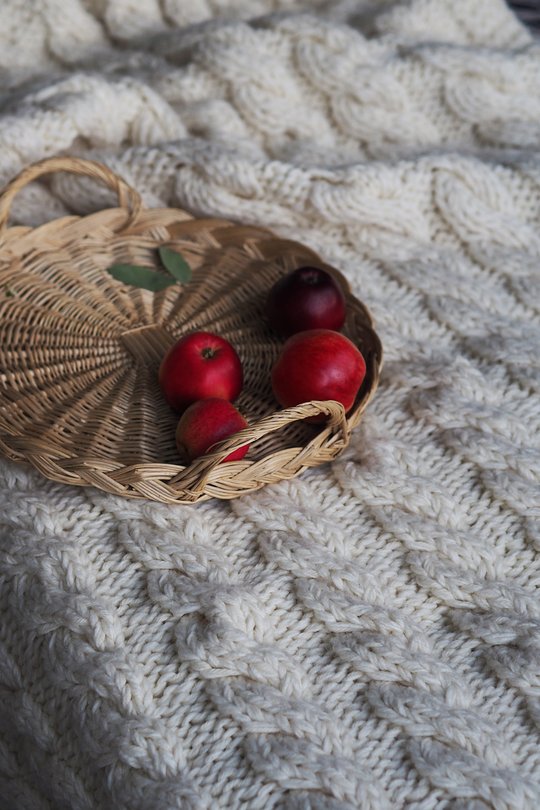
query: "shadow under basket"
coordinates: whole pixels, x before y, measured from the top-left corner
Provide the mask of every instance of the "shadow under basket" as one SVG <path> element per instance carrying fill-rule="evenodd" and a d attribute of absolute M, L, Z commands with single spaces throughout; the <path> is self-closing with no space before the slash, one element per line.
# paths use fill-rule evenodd
<path fill-rule="evenodd" d="M 266 229 L 235 224 L 222 219 L 194 218 L 179 209 L 143 209 L 138 193 L 103 164 L 64 156 L 45 160 L 26 168 L 5 189 L 0 198 L 0 452 L 14 461 L 27 461 L 49 479 L 73 485 L 89 485 L 120 496 L 145 498 L 166 503 L 192 503 L 212 497 L 233 498 L 271 483 L 291 478 L 308 468 L 328 462 L 342 452 L 376 388 L 383 354 L 367 308 L 351 294 L 345 278 L 306 246 L 278 237 Z M 325 268 L 339 279 L 345 291 L 348 315 L 343 331 L 358 347 L 366 360 L 368 374 L 349 414 L 336 401 L 310 402 L 280 410 L 271 391 L 270 372 L 284 342 L 265 325 L 264 302 L 271 285 L 286 272 L 307 264 Z M 178 417 L 165 402 L 158 384 L 158 367 L 165 352 L 179 337 L 195 330 L 215 332 L 233 343 L 244 368 L 244 390 L 235 403 L 251 426 L 216 446 L 216 450 L 185 466 L 174 444 Z M 82 217 L 66 216 L 36 228 L 6 227 L 11 203 L 20 188 L 46 173 L 68 171 L 102 181 L 118 194 L 119 206 Z M 193 271 L 191 282 L 154 293 L 123 284 L 106 271 L 120 262 L 159 268 L 157 249 L 164 244 L 181 253 Z M 232 450 L 250 442 L 250 451 L 242 461 L 220 463 Z M 306 423 L 305 418 L 323 413 L 329 416 L 324 424 Z"/>

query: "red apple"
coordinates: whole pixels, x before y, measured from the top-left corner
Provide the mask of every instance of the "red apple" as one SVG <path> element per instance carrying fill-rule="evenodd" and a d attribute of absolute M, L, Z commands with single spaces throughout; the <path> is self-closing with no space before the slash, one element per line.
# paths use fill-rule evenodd
<path fill-rule="evenodd" d="M 166 353 L 159 370 L 159 383 L 166 400 L 175 410 L 181 410 L 197 400 L 216 397 L 231 401 L 239 395 L 243 384 L 243 373 L 240 358 L 231 344 L 222 337 L 200 330 L 184 336 Z"/>
<path fill-rule="evenodd" d="M 342 403 L 346 412 L 351 408 L 365 376 L 366 366 L 364 358 L 359 350 L 347 337 L 336 331 L 324 329 L 317 329 L 298 333 L 287 340 L 272 370 L 271 380 L 274 393 L 280 404 L 285 407 L 293 406 L 311 400 L 336 400 Z M 312 421 L 324 421 L 325 417 L 316 418 Z"/>
<path fill-rule="evenodd" d="M 208 398 L 193 403 L 183 413 L 179 421 L 176 432 L 176 442 L 179 452 L 186 455 L 191 460 L 205 454 L 216 444 L 248 426 L 247 422 L 240 412 L 229 401 L 218 398 Z M 245 456 L 249 448 L 249 443 L 228 454 L 223 461 L 232 461 L 241 459 Z"/>
<path fill-rule="evenodd" d="M 271 327 L 283 335 L 289 335 L 302 331 L 319 328 L 338 330 L 343 326 L 346 314 L 345 296 L 340 285 L 331 274 L 321 268 L 306 266 L 297 269 L 278 280 L 271 289 L 266 302 L 266 313 Z"/>

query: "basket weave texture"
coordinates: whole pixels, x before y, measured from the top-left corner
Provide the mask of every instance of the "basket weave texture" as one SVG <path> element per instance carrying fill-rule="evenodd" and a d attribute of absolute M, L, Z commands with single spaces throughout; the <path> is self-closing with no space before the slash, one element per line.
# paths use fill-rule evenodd
<path fill-rule="evenodd" d="M 211 497 L 233 498 L 332 460 L 347 446 L 351 433 L 376 389 L 383 352 L 366 307 L 351 294 L 345 278 L 306 246 L 278 237 L 266 229 L 235 224 L 222 219 L 194 218 L 179 209 L 143 209 L 138 193 L 102 163 L 66 157 L 44 160 L 25 169 L 5 189 L 0 198 L 0 452 L 14 460 L 26 460 L 49 479 L 75 485 L 91 485 L 113 494 L 172 503 L 191 503 Z M 367 362 L 367 375 L 352 410 L 347 414 L 336 401 L 311 402 L 280 410 L 271 391 L 270 372 L 284 342 L 264 322 L 264 302 L 271 285 L 283 274 L 306 263 L 325 268 L 339 278 L 346 294 L 348 315 L 343 332 L 360 348 Z M 236 403 L 251 425 L 220 444 L 213 452 L 186 466 L 176 450 L 174 437 L 178 416 L 165 404 L 156 375 L 164 353 L 180 336 L 196 330 L 208 330 L 229 339 L 239 353 L 244 370 L 244 389 Z M 116 192 L 120 206 L 82 217 L 64 217 L 36 228 L 6 227 L 12 200 L 22 187 L 46 173 L 67 171 L 99 180 Z M 122 284 L 106 271 L 114 263 L 129 263 L 158 268 L 157 249 L 164 244 L 180 252 L 192 267 L 192 281 L 154 293 Z M 241 461 L 221 463 L 227 454 L 249 441 L 250 453 Z M 306 423 L 305 418 L 324 412 L 329 418 L 323 425 Z"/>

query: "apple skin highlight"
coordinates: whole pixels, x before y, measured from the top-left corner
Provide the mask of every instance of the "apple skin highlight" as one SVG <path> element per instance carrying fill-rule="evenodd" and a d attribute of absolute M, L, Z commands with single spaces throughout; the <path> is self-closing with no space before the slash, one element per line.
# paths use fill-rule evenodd
<path fill-rule="evenodd" d="M 227 400 L 216 398 L 209 398 L 192 403 L 183 413 L 179 421 L 176 432 L 176 440 L 177 448 L 182 455 L 186 455 L 190 461 L 203 455 L 218 443 L 248 426 L 248 422 L 236 408 Z M 244 457 L 248 451 L 249 443 L 230 453 L 223 461 L 231 461 L 238 460 Z"/>
<path fill-rule="evenodd" d="M 165 399 L 172 408 L 180 412 L 196 401 L 215 397 L 230 401 L 235 400 L 242 390 L 243 382 L 243 372 L 240 359 L 234 347 L 225 339 L 209 332 L 197 331 L 182 337 L 167 353 L 162 361 L 159 371 L 159 383 Z"/>
<path fill-rule="evenodd" d="M 270 290 L 266 303 L 266 312 L 269 324 L 277 333 L 287 336 L 303 331 L 318 328 L 324 328 L 338 331 L 343 326 L 346 315 L 346 302 L 342 288 L 330 273 L 321 268 L 307 266 L 298 268 L 278 280 Z"/>
<path fill-rule="evenodd" d="M 272 370 L 271 378 L 273 391 L 276 398 L 283 407 L 289 407 L 312 400 L 336 400 L 342 403 L 347 413 L 352 406 L 365 376 L 366 368 L 364 357 L 355 345 L 346 336 L 332 330 L 317 329 L 298 333 L 287 340 Z"/>

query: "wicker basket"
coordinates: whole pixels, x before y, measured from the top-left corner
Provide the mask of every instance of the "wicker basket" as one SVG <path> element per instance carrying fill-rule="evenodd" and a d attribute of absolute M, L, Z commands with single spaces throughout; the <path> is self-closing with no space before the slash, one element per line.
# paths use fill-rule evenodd
<path fill-rule="evenodd" d="M 212 497 L 233 498 L 331 460 L 347 446 L 349 437 L 377 386 L 382 350 L 367 310 L 350 292 L 346 280 L 304 245 L 280 238 L 265 229 L 210 218 L 196 219 L 177 209 L 142 209 L 139 195 L 104 165 L 86 160 L 63 157 L 44 160 L 26 169 L 6 187 L 0 199 L 0 452 L 14 460 L 26 460 L 49 479 L 75 485 L 91 485 L 114 494 L 172 503 L 194 502 Z M 280 411 L 271 392 L 270 371 L 283 343 L 265 324 L 263 306 L 268 289 L 284 273 L 302 264 L 320 265 L 339 277 L 346 291 L 348 315 L 344 331 L 364 353 L 368 372 L 354 407 L 347 416 L 337 401 L 311 402 Z M 216 450 L 185 467 L 178 456 L 174 439 L 177 418 L 161 397 L 156 372 L 164 352 L 181 334 L 202 328 L 230 339 L 242 359 L 246 386 L 236 404 L 251 426 L 220 444 Z M 99 180 L 116 192 L 120 206 L 83 217 L 67 216 L 36 228 L 6 226 L 12 199 L 22 187 L 45 173 L 67 171 Z M 115 262 L 157 267 L 156 248 L 165 244 L 181 252 L 192 268 L 193 278 L 186 286 L 174 285 L 156 293 L 121 284 L 106 271 Z M 242 461 L 220 463 L 228 453 L 248 441 L 252 447 Z M 330 417 L 324 425 L 307 423 L 304 418 L 324 412 Z"/>

